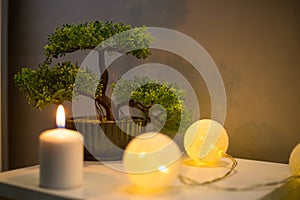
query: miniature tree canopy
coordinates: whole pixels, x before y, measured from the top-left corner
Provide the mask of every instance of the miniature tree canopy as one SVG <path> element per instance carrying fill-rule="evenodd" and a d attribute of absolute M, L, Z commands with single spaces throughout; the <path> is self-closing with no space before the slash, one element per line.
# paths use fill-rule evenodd
<path fill-rule="evenodd" d="M 48 36 L 48 41 L 44 48 L 45 61 L 40 64 L 38 69 L 23 68 L 20 72 L 15 75 L 14 79 L 21 92 L 25 94 L 29 103 L 40 110 L 52 104 L 60 104 L 66 101 L 72 101 L 73 97 L 80 94 L 94 99 L 100 121 L 114 121 L 111 98 L 107 96 L 106 91 L 108 87 L 108 81 L 109 75 L 107 70 L 104 65 L 104 52 L 112 51 L 134 56 L 138 59 L 146 59 L 151 53 L 149 47 L 154 39 L 145 26 L 132 28 L 130 25 L 125 25 L 121 23 L 94 21 L 89 23 L 79 24 L 68 24 L 56 29 L 54 33 Z M 175 85 L 167 84 L 160 84 L 147 79 L 143 78 L 130 81 L 123 81 L 121 85 L 123 88 L 117 87 L 113 87 L 114 93 L 116 93 L 118 100 L 122 99 L 125 91 L 133 84 L 140 84 L 136 91 L 129 93 L 132 96 L 129 102 L 130 106 L 134 107 L 145 113 L 145 118 L 149 119 L 149 110 L 153 104 L 161 104 L 166 110 L 168 116 L 166 120 L 173 121 L 173 124 L 181 118 L 181 112 L 183 108 L 183 101 L 184 91 Z M 88 69 L 81 69 L 77 64 L 67 61 L 53 65 L 53 60 L 79 50 L 96 50 L 99 54 L 99 66 L 101 74 L 100 79 L 95 73 Z M 125 104 L 122 101 L 120 105 Z M 178 117 L 175 120 L 174 116 Z M 74 83 L 76 78 L 76 85 Z"/>

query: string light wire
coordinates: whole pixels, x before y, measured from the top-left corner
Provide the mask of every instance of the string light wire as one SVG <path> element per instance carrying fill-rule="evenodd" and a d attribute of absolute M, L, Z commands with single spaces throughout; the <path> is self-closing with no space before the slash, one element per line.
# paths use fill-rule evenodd
<path fill-rule="evenodd" d="M 222 176 L 215 178 L 214 179 L 202 182 L 199 182 L 195 180 L 185 176 L 179 175 L 179 178 L 182 183 L 189 186 L 202 186 L 217 182 L 218 181 L 225 179 L 227 177 L 232 174 L 232 173 L 236 167 L 238 163 L 231 155 L 224 153 L 223 157 L 230 159 L 232 162 L 232 164 L 229 170 Z"/>
<path fill-rule="evenodd" d="M 216 189 L 224 190 L 229 191 L 247 191 L 261 188 L 270 187 L 271 187 L 284 184 L 289 182 L 300 178 L 300 175 L 293 175 L 295 176 L 291 176 L 279 181 L 278 181 L 263 183 L 256 184 L 244 187 L 228 187 L 217 186 L 215 185 L 210 187 L 212 187 Z"/>
<path fill-rule="evenodd" d="M 183 184 L 189 186 L 194 186 L 192 187 L 199 186 L 203 186 L 208 185 L 213 188 L 222 190 L 231 191 L 247 191 L 266 187 L 270 187 L 279 185 L 284 184 L 297 179 L 300 179 L 300 175 L 293 175 L 286 178 L 282 180 L 264 183 L 261 183 L 248 186 L 244 187 L 225 187 L 213 185 L 209 185 L 211 184 L 222 180 L 226 178 L 232 174 L 236 167 L 238 163 L 237 162 L 231 155 L 224 153 L 224 157 L 229 159 L 233 162 L 229 170 L 222 176 L 215 178 L 214 179 L 202 182 L 198 182 L 198 181 L 188 177 L 181 175 L 177 176 Z"/>

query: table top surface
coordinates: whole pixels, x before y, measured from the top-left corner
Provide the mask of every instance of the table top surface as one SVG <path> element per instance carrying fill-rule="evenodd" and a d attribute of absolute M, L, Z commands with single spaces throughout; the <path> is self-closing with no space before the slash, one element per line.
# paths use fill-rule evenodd
<path fill-rule="evenodd" d="M 134 191 L 125 173 L 118 169 L 122 169 L 122 162 L 85 162 L 84 173 L 84 179 L 82 187 L 66 190 L 57 190 L 47 189 L 39 187 L 39 166 L 35 166 L 4 172 L 0 173 L 0 196 L 4 196 L 16 199 L 24 199 L 24 196 L 34 199 L 120 199 L 124 200 L 128 199 L 132 200 L 139 199 L 166 199 L 240 199 L 246 200 L 249 199 L 262 199 L 281 185 L 263 188 L 259 188 L 247 191 L 230 191 L 222 189 L 218 189 L 212 186 L 225 187 L 247 187 L 256 184 L 282 180 L 290 175 L 288 164 L 275 163 L 241 159 L 237 159 L 238 164 L 233 174 L 225 179 L 208 186 L 202 186 L 192 187 L 183 185 L 178 179 L 166 190 L 162 192 L 153 194 L 141 194 Z M 184 176 L 190 177 L 201 182 L 221 176 L 229 170 L 230 166 L 230 161 L 224 160 L 225 165 L 217 167 L 195 167 L 182 164 L 180 174 Z"/>

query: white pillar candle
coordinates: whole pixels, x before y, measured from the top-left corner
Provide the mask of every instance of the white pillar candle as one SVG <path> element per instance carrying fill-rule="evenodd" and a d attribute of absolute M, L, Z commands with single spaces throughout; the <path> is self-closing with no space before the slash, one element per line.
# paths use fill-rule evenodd
<path fill-rule="evenodd" d="M 83 136 L 79 132 L 62 128 L 57 128 L 55 129 L 47 130 L 42 133 L 39 138 L 39 143 L 40 171 L 40 186 L 42 187 L 54 189 L 68 189 L 78 187 L 82 184 L 83 178 Z M 64 107 L 59 107 L 57 114 L 57 127 L 64 127 L 65 119 L 64 115 L 64 111 L 59 110 Z"/>

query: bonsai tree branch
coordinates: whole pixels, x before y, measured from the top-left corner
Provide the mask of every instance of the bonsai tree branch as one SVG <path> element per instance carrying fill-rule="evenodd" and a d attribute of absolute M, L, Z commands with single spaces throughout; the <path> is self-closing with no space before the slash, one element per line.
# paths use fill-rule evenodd
<path fill-rule="evenodd" d="M 102 72 L 99 84 L 101 84 L 103 87 L 100 94 L 95 99 L 95 103 L 98 114 L 98 118 L 102 121 L 106 121 L 106 120 L 110 121 L 114 121 L 114 117 L 113 116 L 111 99 L 106 95 L 106 91 L 108 87 L 109 75 L 107 70 L 105 67 L 104 51 L 98 51 L 99 59 L 99 67 L 100 72 Z M 105 111 L 105 115 L 104 112 L 102 110 L 102 106 L 103 107 Z M 106 118 L 105 116 L 106 114 Z"/>
<path fill-rule="evenodd" d="M 150 120 L 149 111 L 152 105 L 148 106 L 146 106 L 140 102 L 138 102 L 132 99 L 130 99 L 129 104 L 129 106 L 133 107 L 139 110 L 143 113 L 145 118 L 149 121 Z"/>

